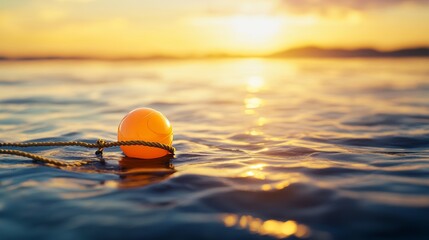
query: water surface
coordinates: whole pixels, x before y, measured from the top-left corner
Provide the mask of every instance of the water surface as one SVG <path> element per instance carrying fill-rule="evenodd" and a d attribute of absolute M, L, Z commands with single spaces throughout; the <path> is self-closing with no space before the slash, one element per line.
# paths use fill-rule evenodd
<path fill-rule="evenodd" d="M 77 147 L 55 148 L 31 148 L 26 150 L 47 156 L 67 160 L 92 159 L 95 163 L 79 168 L 51 168 L 20 157 L 0 155 L 0 239 L 172 239 L 352 239 L 426 239 L 429 234 L 429 59 L 283 60 L 240 59 L 236 60 L 209 60 L 125 62 L 69 61 L 0 62 L 0 141 L 67 141 L 71 140 L 94 141 L 99 138 L 115 141 L 117 125 L 126 113 L 137 107 L 151 107 L 163 112 L 170 120 L 174 129 L 174 145 L 177 149 L 177 156 L 149 161 L 138 161 L 124 157 L 119 148 L 105 149 L 106 164 L 99 163 L 92 150 Z"/>

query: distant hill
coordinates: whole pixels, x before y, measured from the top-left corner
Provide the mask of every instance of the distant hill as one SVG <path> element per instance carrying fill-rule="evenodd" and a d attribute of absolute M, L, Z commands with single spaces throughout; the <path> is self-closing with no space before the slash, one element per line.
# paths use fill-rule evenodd
<path fill-rule="evenodd" d="M 300 48 L 296 48 L 283 51 L 269 55 L 269 57 L 282 58 L 295 58 L 299 57 L 308 58 L 363 58 L 392 57 L 429 57 L 429 47 L 409 48 L 402 49 L 391 51 L 381 51 L 370 48 L 352 49 L 353 50 L 343 49 L 337 48 L 327 49 L 316 47 L 304 47 Z"/>

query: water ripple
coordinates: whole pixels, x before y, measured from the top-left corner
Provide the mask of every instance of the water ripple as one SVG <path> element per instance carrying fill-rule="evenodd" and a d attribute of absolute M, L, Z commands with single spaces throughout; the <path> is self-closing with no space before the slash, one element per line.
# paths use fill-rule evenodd
<path fill-rule="evenodd" d="M 171 239 L 260 239 L 426 239 L 429 234 L 427 220 L 429 213 L 429 91 L 427 59 L 292 60 L 233 59 L 223 61 L 215 60 L 113 63 L 93 62 L 30 62 L 0 63 L 0 141 L 83 141 L 94 142 L 99 138 L 115 141 L 118 124 L 125 114 L 136 107 L 152 107 L 164 113 L 172 123 L 177 154 L 173 157 L 148 160 L 138 160 L 125 157 L 118 147 L 105 149 L 103 163 L 96 157 L 93 150 L 76 147 L 31 147 L 23 150 L 66 161 L 77 160 L 94 160 L 91 164 L 81 167 L 54 168 L 19 157 L 0 155 L 0 231 L 2 239 Z"/>

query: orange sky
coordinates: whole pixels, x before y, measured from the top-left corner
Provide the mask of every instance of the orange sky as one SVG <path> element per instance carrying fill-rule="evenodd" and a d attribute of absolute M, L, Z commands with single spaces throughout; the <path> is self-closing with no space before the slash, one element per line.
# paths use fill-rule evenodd
<path fill-rule="evenodd" d="M 215 1 L 189 0 L 172 1 L 162 0 L 12 0 L 0 2 L 0 55 L 17 56 L 65 55 L 118 56 L 139 56 L 153 54 L 178 55 L 220 53 L 252 55 L 267 54 L 287 48 L 309 45 L 352 48 L 369 46 L 381 49 L 389 49 L 420 45 L 429 45 L 429 1 L 425 0 L 245 0 L 219 0 Z"/>

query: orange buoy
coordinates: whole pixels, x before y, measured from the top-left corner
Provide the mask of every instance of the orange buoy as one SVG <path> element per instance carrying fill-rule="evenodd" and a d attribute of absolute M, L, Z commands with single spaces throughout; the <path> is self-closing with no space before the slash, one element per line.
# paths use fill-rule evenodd
<path fill-rule="evenodd" d="M 118 141 L 123 141 L 140 140 L 165 144 L 171 146 L 173 138 L 173 132 L 172 127 L 169 121 L 162 113 L 150 108 L 138 108 L 128 113 L 122 120 L 118 128 Z M 120 146 L 120 147 L 126 156 L 134 158 L 150 159 L 162 157 L 170 153 L 163 149 L 145 146 Z"/>

